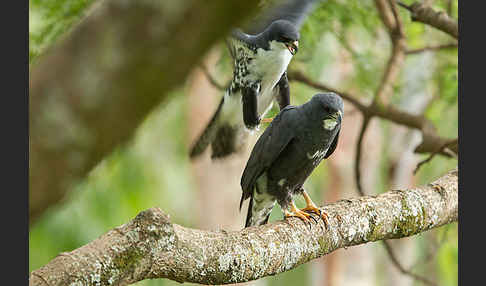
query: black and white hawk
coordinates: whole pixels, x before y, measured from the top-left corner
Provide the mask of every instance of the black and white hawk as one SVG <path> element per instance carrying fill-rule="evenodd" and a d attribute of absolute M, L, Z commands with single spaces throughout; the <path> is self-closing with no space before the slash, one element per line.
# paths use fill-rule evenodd
<path fill-rule="evenodd" d="M 274 101 L 278 102 L 280 110 L 290 104 L 290 95 L 286 69 L 292 58 L 298 52 L 299 30 L 301 25 L 318 0 L 292 0 L 276 6 L 269 12 L 256 19 L 246 33 L 239 29 L 233 30 L 227 42 L 234 62 L 233 78 L 212 118 L 191 149 L 189 157 L 194 158 L 201 155 L 210 143 L 212 147 L 211 159 L 223 158 L 242 149 L 245 145 L 248 134 L 257 129 L 263 118 L 270 109 Z"/>
<path fill-rule="evenodd" d="M 245 199 L 250 199 L 245 227 L 260 225 L 267 223 L 275 203 L 279 204 L 283 211 L 285 218 L 295 216 L 307 221 L 311 218 L 310 212 L 316 213 L 323 218 L 327 228 L 327 215 L 319 210 L 305 191 L 303 187 L 306 180 L 316 167 L 333 153 L 337 147 L 343 114 L 343 102 L 340 96 L 333 93 L 315 94 L 306 104 L 298 106 L 289 105 L 279 112 L 271 124 L 267 127 L 254 146 L 241 178 L 242 197 L 240 203 L 240 209 Z M 307 206 L 301 210 L 296 207 L 293 200 L 293 195 L 303 195 Z"/>

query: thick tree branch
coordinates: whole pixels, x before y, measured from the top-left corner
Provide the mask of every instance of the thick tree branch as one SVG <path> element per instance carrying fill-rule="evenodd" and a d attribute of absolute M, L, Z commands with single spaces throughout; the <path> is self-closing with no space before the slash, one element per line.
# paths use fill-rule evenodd
<path fill-rule="evenodd" d="M 49 206 L 61 200 L 68 189 L 87 174 L 98 162 L 120 144 L 126 142 L 149 112 L 167 97 L 167 93 L 183 83 L 190 70 L 210 48 L 213 43 L 227 34 L 232 27 L 240 23 L 258 8 L 258 0 L 242 1 L 217 0 L 213 1 L 124 1 L 106 0 L 101 4 L 60 42 L 38 58 L 37 62 L 31 69 L 29 88 L 29 153 L 30 157 L 29 176 L 29 215 L 31 224 Z"/>
<path fill-rule="evenodd" d="M 458 170 L 454 169 L 435 181 L 427 185 L 407 190 L 394 190 L 375 196 L 368 196 L 335 202 L 320 208 L 329 214 L 330 228 L 325 230 L 312 221 L 312 230 L 307 224 L 296 218 L 292 218 L 287 221 L 279 221 L 258 227 L 250 227 L 237 232 L 217 231 L 206 231 L 187 228 L 171 223 L 168 216 L 156 207 L 142 212 L 132 221 L 112 230 L 85 246 L 58 256 L 46 265 L 30 273 L 30 285 L 66 285 L 74 283 L 85 285 L 126 285 L 145 279 L 166 278 L 182 282 L 190 282 L 208 284 L 223 284 L 244 282 L 283 272 L 338 249 L 380 240 L 407 237 L 456 221 L 458 217 Z"/>
<path fill-rule="evenodd" d="M 344 99 L 348 101 L 357 107 L 360 111 L 364 113 L 369 111 L 368 104 L 364 102 L 357 96 L 348 92 L 340 90 L 334 88 L 321 83 L 315 81 L 310 78 L 305 74 L 299 70 L 288 70 L 288 79 L 292 81 L 297 81 L 319 90 L 333 92 L 338 94 Z"/>
<path fill-rule="evenodd" d="M 459 34 L 457 21 L 448 16 L 446 12 L 439 12 L 428 6 L 419 2 L 415 2 L 409 6 L 399 1 L 397 3 L 401 6 L 410 11 L 412 21 L 415 21 L 427 24 L 448 34 L 457 39 L 458 39 Z"/>

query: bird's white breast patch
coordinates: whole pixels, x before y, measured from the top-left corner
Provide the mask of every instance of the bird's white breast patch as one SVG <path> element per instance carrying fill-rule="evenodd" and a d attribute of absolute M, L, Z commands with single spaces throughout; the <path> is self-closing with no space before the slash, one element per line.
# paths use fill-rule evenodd
<path fill-rule="evenodd" d="M 285 71 L 292 58 L 292 55 L 284 45 L 273 40 L 270 44 L 270 50 L 258 49 L 255 58 L 256 58 L 251 64 L 251 68 L 261 81 L 261 86 L 258 104 L 258 113 L 262 116 L 270 109 L 273 98 L 272 94 L 272 90 L 278 82 Z"/>

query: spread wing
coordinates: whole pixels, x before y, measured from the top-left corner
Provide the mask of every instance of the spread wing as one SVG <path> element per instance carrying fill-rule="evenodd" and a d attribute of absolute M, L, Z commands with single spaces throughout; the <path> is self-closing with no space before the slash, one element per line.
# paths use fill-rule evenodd
<path fill-rule="evenodd" d="M 272 1 L 277 3 L 265 9 L 247 24 L 245 28 L 241 29 L 233 29 L 230 36 L 225 40 L 230 52 L 230 54 L 234 59 L 239 45 L 246 43 L 252 43 L 254 39 L 251 35 L 255 35 L 260 33 L 266 29 L 273 21 L 282 19 L 287 20 L 296 25 L 297 29 L 299 29 L 307 17 L 315 7 L 317 3 L 325 0 L 284 0 L 280 1 Z"/>
<path fill-rule="evenodd" d="M 253 41 L 252 36 L 249 35 L 244 33 L 239 29 L 233 29 L 229 37 L 226 38 L 225 41 L 230 53 L 231 57 L 234 59 L 241 57 L 241 56 L 238 51 L 245 51 L 249 49 L 247 44 L 252 44 Z"/>
<path fill-rule="evenodd" d="M 243 201 L 247 199 L 252 193 L 256 181 L 264 171 L 272 165 L 282 151 L 295 136 L 297 112 L 296 106 L 287 105 L 274 119 L 270 125 L 263 133 L 255 144 L 245 168 L 240 182 L 243 193 L 240 204 L 240 208 Z"/>
<path fill-rule="evenodd" d="M 280 19 L 287 20 L 295 24 L 297 26 L 298 30 L 302 24 L 305 20 L 308 15 L 314 8 L 316 3 L 323 0 L 283 0 L 279 1 L 272 1 L 278 3 L 266 9 L 252 20 L 244 30 L 247 33 L 252 34 L 256 34 L 260 33 L 269 25 L 274 21 Z"/>

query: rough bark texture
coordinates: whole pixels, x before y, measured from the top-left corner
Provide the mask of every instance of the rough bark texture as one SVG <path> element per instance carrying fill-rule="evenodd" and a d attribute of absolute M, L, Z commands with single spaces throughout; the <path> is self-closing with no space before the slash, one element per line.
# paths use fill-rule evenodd
<path fill-rule="evenodd" d="M 31 224 L 49 206 L 61 200 L 70 186 L 89 172 L 98 162 L 118 145 L 127 141 L 148 113 L 164 99 L 169 91 L 182 84 L 190 70 L 207 51 L 214 42 L 228 33 L 231 28 L 240 23 L 258 8 L 258 0 L 242 1 L 217 0 L 213 1 L 123 1 L 107 0 L 102 3 L 65 38 L 39 58 L 37 63 L 31 69 L 29 85 L 29 163 L 29 215 Z"/>
<path fill-rule="evenodd" d="M 458 217 L 458 170 L 454 169 L 435 181 L 427 185 L 407 190 L 394 190 L 375 196 L 366 196 L 336 202 L 320 208 L 329 214 L 330 228 L 325 230 L 322 223 L 312 223 L 312 229 L 297 218 L 292 218 L 287 221 L 279 221 L 262 226 L 229 232 L 223 230 L 216 232 L 191 229 L 171 223 L 168 216 L 159 209 L 154 208 L 141 212 L 134 220 L 110 231 L 87 245 L 68 253 L 62 253 L 46 265 L 32 272 L 30 276 L 30 285 L 125 285 L 148 278 L 166 278 L 182 282 L 192 282 L 206 284 L 224 284 L 248 281 L 283 272 L 338 249 L 379 240 L 407 237 L 456 221 Z"/>

